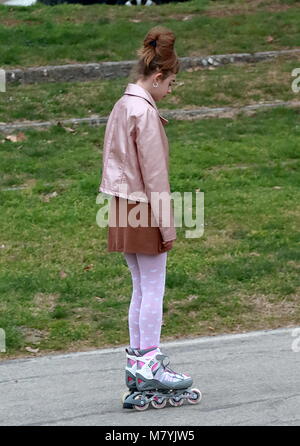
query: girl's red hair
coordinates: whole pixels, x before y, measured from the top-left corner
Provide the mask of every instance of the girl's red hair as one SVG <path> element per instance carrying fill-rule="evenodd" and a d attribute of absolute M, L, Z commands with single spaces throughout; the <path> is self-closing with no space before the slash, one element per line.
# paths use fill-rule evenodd
<path fill-rule="evenodd" d="M 180 63 L 175 50 L 174 45 L 176 38 L 174 33 L 169 29 L 162 26 L 156 26 L 149 30 L 144 39 L 143 45 L 137 50 L 137 54 L 139 57 L 138 63 L 134 68 L 134 72 L 135 78 L 147 77 L 153 73 L 158 71 L 162 73 L 164 79 L 173 73 L 178 74 Z"/>

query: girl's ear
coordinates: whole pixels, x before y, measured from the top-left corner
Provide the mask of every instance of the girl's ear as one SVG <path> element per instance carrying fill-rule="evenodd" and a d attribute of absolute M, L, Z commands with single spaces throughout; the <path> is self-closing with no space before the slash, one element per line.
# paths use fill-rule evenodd
<path fill-rule="evenodd" d="M 162 73 L 159 72 L 155 74 L 154 79 L 156 81 L 161 81 L 162 79 Z"/>

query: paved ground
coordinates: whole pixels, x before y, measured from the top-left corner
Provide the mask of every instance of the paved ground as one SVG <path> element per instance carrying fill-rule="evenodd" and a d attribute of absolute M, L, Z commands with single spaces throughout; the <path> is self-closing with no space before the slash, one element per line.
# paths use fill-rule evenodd
<path fill-rule="evenodd" d="M 195 387 L 199 387 L 203 394 L 203 398 L 199 405 L 186 405 L 176 408 L 167 405 L 164 409 L 158 410 L 150 408 L 144 413 L 121 408 L 120 395 L 126 390 L 123 383 L 125 358 L 124 348 L 109 349 L 62 355 L 48 356 L 19 360 L 0 361 L 0 425 L 45 425 L 152 426 L 285 425 L 300 426 L 300 327 L 266 331 L 260 331 L 234 335 L 213 336 L 162 344 L 162 350 L 169 354 L 171 361 L 170 365 L 174 370 L 190 372 L 194 379 Z"/>

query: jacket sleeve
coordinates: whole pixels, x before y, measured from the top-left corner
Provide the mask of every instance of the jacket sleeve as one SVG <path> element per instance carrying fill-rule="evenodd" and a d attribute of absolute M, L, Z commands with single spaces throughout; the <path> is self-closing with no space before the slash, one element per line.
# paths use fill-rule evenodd
<path fill-rule="evenodd" d="M 145 112 L 136 117 L 136 141 L 137 153 L 146 194 L 148 200 L 151 205 L 152 211 L 162 236 L 163 241 L 176 240 L 176 229 L 174 225 L 174 217 L 170 193 L 170 189 L 168 173 L 168 145 L 166 135 L 163 134 L 164 130 L 161 123 L 157 111 L 153 109 L 148 108 Z M 165 193 L 161 195 L 156 206 L 154 204 L 156 194 L 151 194 L 152 192 Z"/>

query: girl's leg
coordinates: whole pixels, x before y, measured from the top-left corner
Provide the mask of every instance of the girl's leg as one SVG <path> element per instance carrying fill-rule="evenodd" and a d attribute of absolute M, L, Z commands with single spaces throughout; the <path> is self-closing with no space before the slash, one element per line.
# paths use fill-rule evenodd
<path fill-rule="evenodd" d="M 152 347 L 158 347 L 160 343 L 160 339 L 163 309 L 163 300 L 165 289 L 166 268 L 167 258 L 167 251 L 158 255 L 136 254 L 136 259 L 138 264 L 140 275 L 140 285 L 142 297 L 139 301 L 140 305 L 139 321 L 140 345 L 140 349 L 146 349 Z"/>
<path fill-rule="evenodd" d="M 140 338 L 139 321 L 141 304 L 142 300 L 142 296 L 140 280 L 140 273 L 138 264 L 136 255 L 138 254 L 124 253 L 124 256 L 131 272 L 133 289 L 132 293 L 131 302 L 129 308 L 128 320 L 130 340 L 130 347 L 134 349 L 140 349 Z"/>

